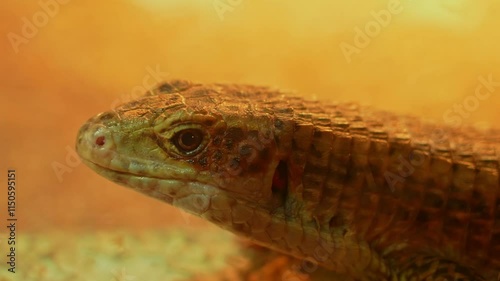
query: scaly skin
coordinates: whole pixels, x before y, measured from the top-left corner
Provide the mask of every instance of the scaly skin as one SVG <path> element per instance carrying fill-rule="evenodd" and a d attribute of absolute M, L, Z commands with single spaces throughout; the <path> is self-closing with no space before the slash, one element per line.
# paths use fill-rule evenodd
<path fill-rule="evenodd" d="M 205 85 L 182 81 L 170 81 L 139 99 L 92 118 L 81 128 L 77 142 L 77 151 L 88 166 L 109 179 L 188 211 L 268 248 L 301 259 L 305 259 L 355 280 L 496 280 L 500 269 L 500 202 L 499 169 L 500 134 L 496 132 L 480 132 L 470 128 L 451 128 L 425 123 L 416 118 L 401 116 L 348 104 L 326 103 L 288 96 L 277 90 L 256 86 L 216 84 Z"/>

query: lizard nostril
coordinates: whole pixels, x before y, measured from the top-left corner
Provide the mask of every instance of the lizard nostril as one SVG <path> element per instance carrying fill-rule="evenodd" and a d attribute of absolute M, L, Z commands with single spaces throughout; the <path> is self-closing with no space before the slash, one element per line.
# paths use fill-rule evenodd
<path fill-rule="evenodd" d="M 104 136 L 100 136 L 96 138 L 95 143 L 95 144 L 99 146 L 103 146 L 106 142 L 106 140 Z"/>
<path fill-rule="evenodd" d="M 88 143 L 94 149 L 103 150 L 107 150 L 111 149 L 114 145 L 112 135 L 108 128 L 107 128 L 102 125 L 96 125 L 90 130 L 89 131 L 87 135 Z"/>

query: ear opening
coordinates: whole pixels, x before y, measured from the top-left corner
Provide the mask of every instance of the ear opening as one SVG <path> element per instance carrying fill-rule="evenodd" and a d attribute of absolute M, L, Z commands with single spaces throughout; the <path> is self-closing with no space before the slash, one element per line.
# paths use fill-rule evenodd
<path fill-rule="evenodd" d="M 280 198 L 280 200 L 283 204 L 288 192 L 288 169 L 287 164 L 285 161 L 281 160 L 277 166 L 274 173 L 272 183 L 272 191 L 273 197 L 278 198 Z"/>

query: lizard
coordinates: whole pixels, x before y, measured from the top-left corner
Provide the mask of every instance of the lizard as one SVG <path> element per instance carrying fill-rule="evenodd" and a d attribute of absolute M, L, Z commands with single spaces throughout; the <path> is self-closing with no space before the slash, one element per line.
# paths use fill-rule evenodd
<path fill-rule="evenodd" d="M 469 127 L 458 127 L 428 121 L 416 116 L 396 114 L 351 102 L 311 100 L 277 89 L 262 86 L 218 83 L 206 84 L 183 80 L 169 80 L 150 90 L 142 97 L 95 116 L 82 126 L 76 139 L 76 149 L 85 164 L 105 178 L 194 214 L 271 251 L 304 261 L 330 272 L 340 274 L 348 280 L 474 280 L 496 281 L 500 270 L 500 182 L 499 177 L 500 133 L 496 130 L 483 131 Z"/>

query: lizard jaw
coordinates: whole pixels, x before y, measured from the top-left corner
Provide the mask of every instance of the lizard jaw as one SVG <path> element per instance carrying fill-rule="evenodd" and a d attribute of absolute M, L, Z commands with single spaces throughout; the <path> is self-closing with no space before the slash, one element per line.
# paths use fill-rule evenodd
<path fill-rule="evenodd" d="M 126 186 L 151 197 L 160 200 L 198 216 L 202 216 L 212 208 L 217 208 L 217 203 L 212 202 L 212 198 L 219 195 L 221 193 L 216 187 L 196 181 L 188 181 L 181 179 L 165 179 L 140 175 L 128 172 L 114 170 L 100 165 L 86 159 L 82 159 L 84 163 L 99 174 L 112 181 L 118 184 Z"/>

